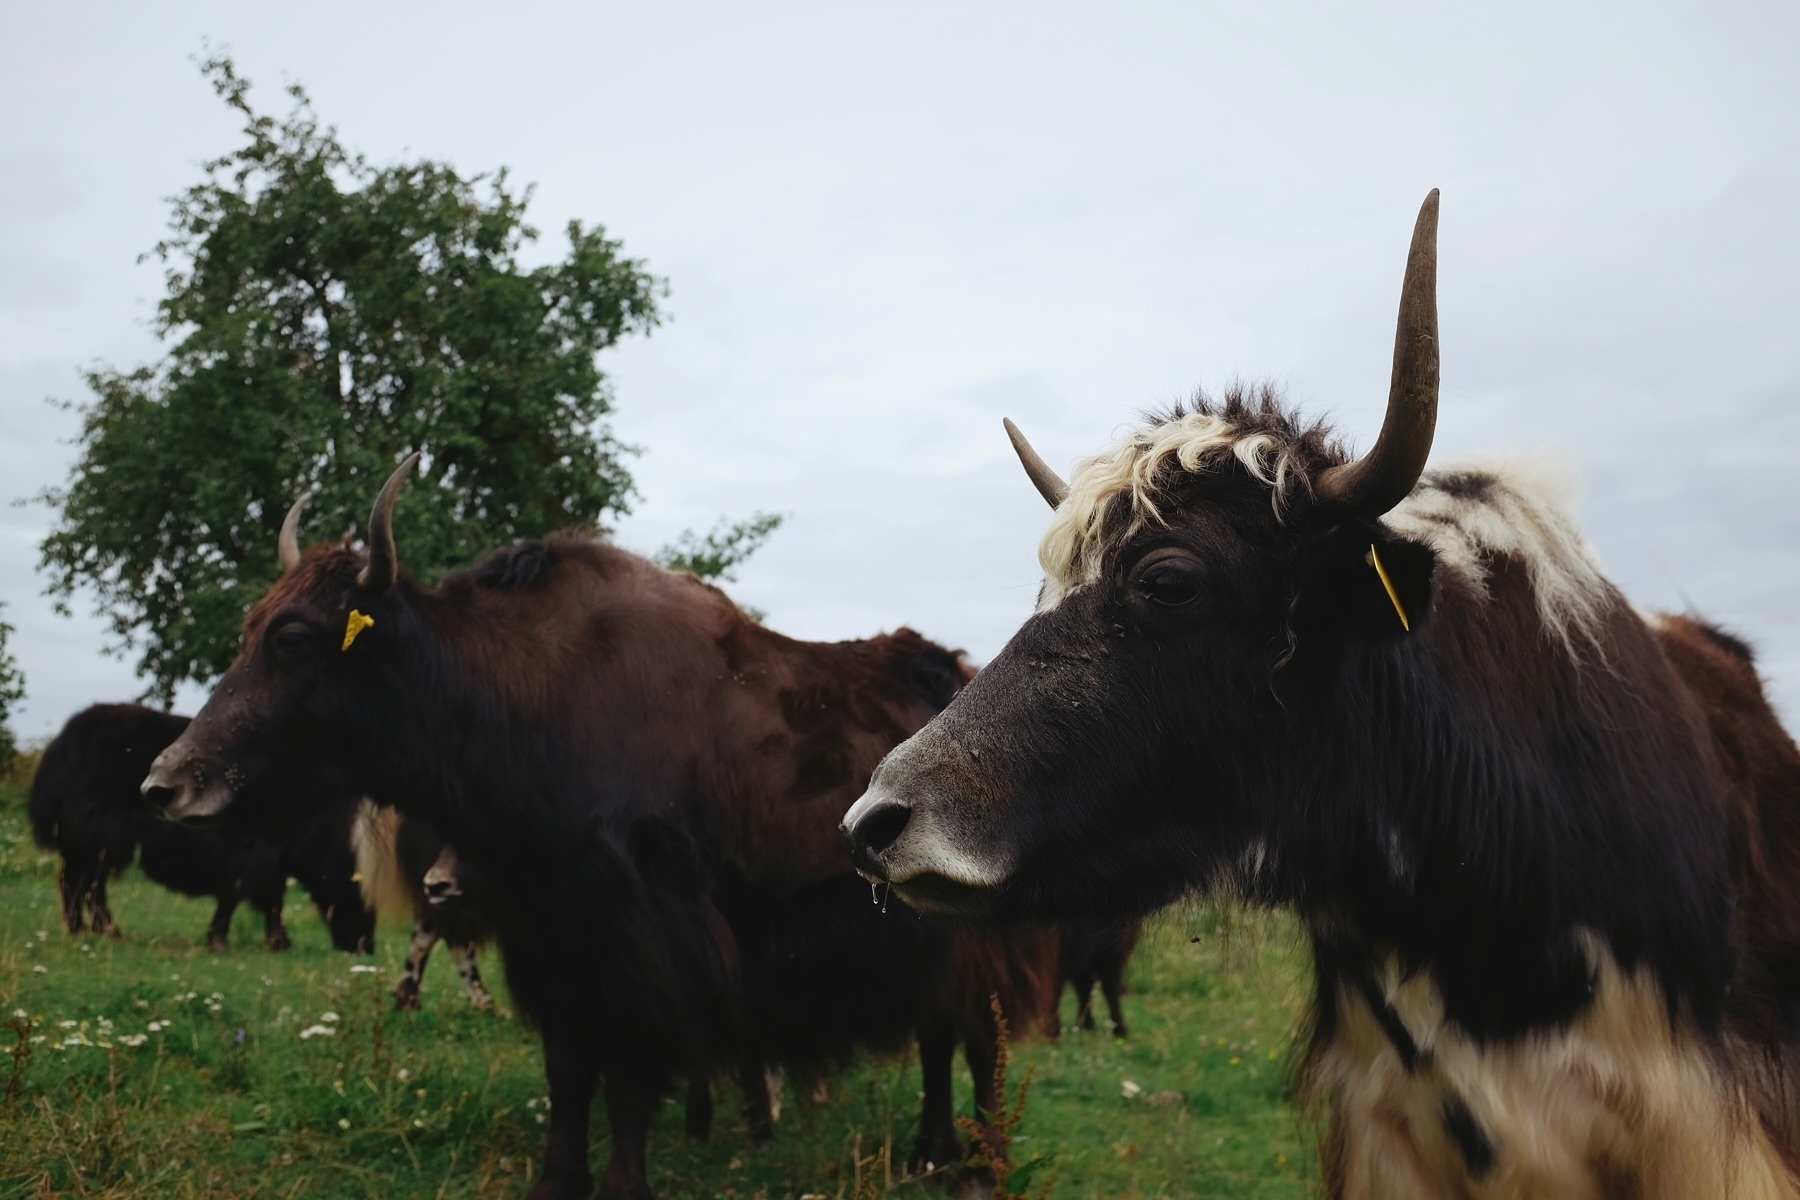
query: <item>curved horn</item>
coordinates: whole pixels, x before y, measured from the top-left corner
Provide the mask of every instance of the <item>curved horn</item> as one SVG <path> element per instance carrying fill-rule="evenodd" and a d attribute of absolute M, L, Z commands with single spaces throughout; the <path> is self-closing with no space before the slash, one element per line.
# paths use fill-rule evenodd
<path fill-rule="evenodd" d="M 1003 424 L 1010 440 L 1029 478 L 1039 492 L 1053 509 L 1059 506 L 1069 493 L 1069 486 L 1038 455 L 1023 434 L 1011 420 L 1003 418 Z"/>
<path fill-rule="evenodd" d="M 358 576 L 357 584 L 370 591 L 381 594 L 392 587 L 398 572 L 398 556 L 392 529 L 392 512 L 400 487 L 420 458 L 420 452 L 415 451 L 398 466 L 384 484 L 376 499 L 370 517 L 367 536 L 368 562 Z"/>
<path fill-rule="evenodd" d="M 301 517 L 313 494 L 309 491 L 301 495 L 289 509 L 282 522 L 278 542 L 278 560 L 284 574 L 292 570 L 300 563 L 301 549 L 298 536 Z"/>
<path fill-rule="evenodd" d="M 1436 306 L 1436 241 L 1439 193 L 1434 188 L 1424 201 L 1416 222 L 1402 287 L 1388 404 L 1381 430 L 1373 447 L 1357 461 L 1326 469 L 1316 481 L 1315 491 L 1322 504 L 1375 517 L 1394 507 L 1409 493 L 1425 467 L 1434 434 L 1439 388 L 1439 347 Z"/>

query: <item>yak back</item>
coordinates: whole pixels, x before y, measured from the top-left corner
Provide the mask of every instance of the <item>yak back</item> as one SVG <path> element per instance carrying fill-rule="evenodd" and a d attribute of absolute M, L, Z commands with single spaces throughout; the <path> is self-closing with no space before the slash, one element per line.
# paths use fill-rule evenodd
<path fill-rule="evenodd" d="M 1800 1035 L 1800 902 L 1796 902 L 1793 884 L 1800 876 L 1800 752 L 1766 699 L 1748 647 L 1730 634 L 1690 617 L 1664 616 L 1656 626 L 1657 640 L 1701 712 L 1728 783 L 1726 805 L 1738 897 L 1739 935 L 1744 939 L 1753 976 L 1732 989 L 1736 1004 L 1763 1009 L 1739 1014 L 1777 1038 Z"/>
<path fill-rule="evenodd" d="M 884 753 L 922 726 L 967 680 L 962 657 L 905 628 L 867 640 L 824 643 L 790 639 L 751 620 L 722 592 L 687 573 L 672 571 L 602 541 L 560 535 L 507 548 L 413 599 L 465 678 L 490 695 L 514 731 L 509 754 L 530 755 L 524 744 L 553 745 L 563 782 L 581 781 L 574 798 L 533 795 L 525 805 L 565 805 L 565 811 L 544 813 L 549 829 L 603 823 L 621 831 L 640 824 L 639 865 L 670 880 L 714 871 L 722 855 L 749 881 L 787 888 L 843 874 L 847 863 L 836 827 Z"/>

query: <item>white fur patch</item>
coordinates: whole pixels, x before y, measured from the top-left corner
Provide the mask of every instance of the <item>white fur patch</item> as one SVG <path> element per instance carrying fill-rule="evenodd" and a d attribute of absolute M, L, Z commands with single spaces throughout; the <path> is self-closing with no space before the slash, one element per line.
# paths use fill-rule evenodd
<path fill-rule="evenodd" d="M 1569 486 L 1543 465 L 1517 462 L 1487 461 L 1427 471 L 1406 499 L 1384 518 L 1384 523 L 1403 535 L 1427 543 L 1437 555 L 1439 566 L 1474 593 L 1485 595 L 1488 564 L 1499 554 L 1522 562 L 1529 574 L 1539 615 L 1546 630 L 1577 658 L 1576 635 L 1599 648 L 1598 626 L 1612 592 L 1591 548 L 1568 513 Z"/>
<path fill-rule="evenodd" d="M 1567 511 L 1567 490 L 1550 471 L 1513 462 L 1483 462 L 1427 471 L 1411 494 L 1383 519 L 1393 530 L 1431 545 L 1448 575 L 1476 595 L 1485 595 L 1488 566 L 1497 555 L 1513 556 L 1526 565 L 1545 630 L 1575 657 L 1577 637 L 1599 647 L 1598 624 L 1612 594 L 1591 549 Z M 1167 500 L 1158 480 L 1171 460 L 1188 472 L 1209 471 L 1231 456 L 1270 491 L 1271 507 L 1279 519 L 1293 490 L 1306 487 L 1294 449 L 1271 432 L 1242 430 L 1221 416 L 1193 412 L 1170 422 L 1140 426 L 1104 452 L 1076 464 L 1069 494 L 1055 512 L 1038 552 L 1046 575 L 1037 606 L 1040 612 L 1055 608 L 1069 593 L 1098 579 L 1106 549 L 1098 533 L 1113 503 L 1131 505 L 1125 536 L 1167 520 L 1159 505 Z"/>
<path fill-rule="evenodd" d="M 1176 420 L 1140 427 L 1110 448 L 1075 465 L 1069 494 L 1058 507 L 1040 546 L 1040 562 L 1047 576 L 1039 600 L 1039 612 L 1055 607 L 1067 593 L 1098 578 L 1104 550 L 1095 535 L 1110 505 L 1119 497 L 1128 497 L 1133 510 L 1128 536 L 1149 523 L 1163 523 L 1156 479 L 1164 464 L 1173 458 L 1187 472 L 1206 470 L 1227 453 L 1235 457 L 1258 480 L 1271 488 L 1271 501 L 1278 514 L 1295 468 L 1291 451 L 1275 435 L 1259 432 L 1246 434 L 1223 417 L 1205 413 L 1188 413 Z"/>
<path fill-rule="evenodd" d="M 1391 962 L 1376 985 L 1420 1049 L 1416 1067 L 1408 1071 L 1361 992 L 1346 985 L 1337 996 L 1340 1018 L 1334 1037 L 1310 1063 L 1307 1084 L 1328 1105 L 1341 1150 L 1342 1188 L 1335 1200 L 1424 1200 L 1428 1198 L 1602 1200 L 1626 1194 L 1638 1200 L 1765 1200 L 1796 1197 L 1796 1187 L 1742 1089 L 1725 1077 L 1705 1045 L 1689 1031 L 1671 1024 L 1663 994 L 1645 972 L 1623 973 L 1605 951 L 1590 943 L 1596 986 L 1593 1002 L 1567 1029 L 1537 1033 L 1502 1044 L 1479 1044 L 1446 1019 L 1436 987 L 1424 973 L 1407 977 Z M 1461 1105 L 1493 1154 L 1484 1172 L 1473 1173 L 1445 1120 L 1446 1105 Z"/>

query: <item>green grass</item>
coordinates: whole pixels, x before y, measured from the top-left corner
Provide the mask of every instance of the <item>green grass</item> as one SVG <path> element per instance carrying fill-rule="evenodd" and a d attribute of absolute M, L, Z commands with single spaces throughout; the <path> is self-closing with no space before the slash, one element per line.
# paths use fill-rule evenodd
<path fill-rule="evenodd" d="M 541 1154 L 543 1081 L 537 1039 L 512 1013 L 497 966 L 489 974 L 501 1012 L 469 1010 L 447 964 L 428 971 L 422 1012 L 394 1013 L 387 993 L 405 951 L 402 932 L 386 928 L 372 960 L 336 954 L 300 889 L 290 891 L 291 952 L 262 950 L 259 917 L 242 911 L 229 955 L 209 955 L 202 944 L 211 902 L 177 897 L 129 872 L 111 892 L 123 939 L 66 936 L 58 925 L 54 860 L 33 846 L 16 787 L 0 791 L 0 1197 L 466 1197 L 523 1194 Z M 1033 1078 L 1015 1158 L 1051 1158 L 1032 1186 L 1050 1180 L 1052 1197 L 1237 1197 L 1272 1200 L 1318 1193 L 1309 1124 L 1285 1101 L 1286 1063 L 1308 980 L 1294 927 L 1278 918 L 1199 909 L 1160 918 L 1134 960 L 1125 1010 L 1134 1035 L 1128 1044 L 1070 1029 L 1059 1044 L 1032 1041 L 1015 1047 L 1013 1079 Z M 651 1180 L 662 1197 L 942 1196 L 941 1189 L 895 1179 L 915 1128 L 919 1079 L 913 1062 L 878 1058 L 832 1078 L 825 1106 L 789 1090 L 773 1147 L 755 1152 L 744 1140 L 734 1091 L 721 1084 L 714 1138 L 699 1146 L 682 1137 L 679 1105 L 672 1099 L 651 1136 Z M 604 1121 L 595 1118 L 595 1171 L 606 1154 Z M 958 1092 L 967 1111 L 969 1088 L 959 1065 Z M 315 1024 L 334 1032 L 301 1038 Z"/>

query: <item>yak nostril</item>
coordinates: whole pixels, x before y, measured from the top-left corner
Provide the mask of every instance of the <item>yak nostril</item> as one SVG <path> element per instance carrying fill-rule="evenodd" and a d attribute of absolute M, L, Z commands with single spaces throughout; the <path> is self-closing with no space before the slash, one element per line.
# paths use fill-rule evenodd
<path fill-rule="evenodd" d="M 891 803 L 879 807 L 868 813 L 857 825 L 851 834 L 867 854 L 876 855 L 883 853 L 898 839 L 910 820 L 911 810 L 907 805 Z"/>

